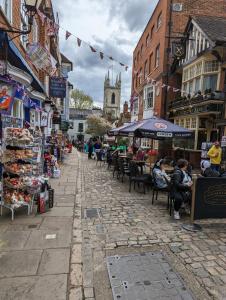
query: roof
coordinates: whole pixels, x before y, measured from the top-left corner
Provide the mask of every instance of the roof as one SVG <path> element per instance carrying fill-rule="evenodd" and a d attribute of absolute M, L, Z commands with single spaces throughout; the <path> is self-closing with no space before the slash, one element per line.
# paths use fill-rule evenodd
<path fill-rule="evenodd" d="M 62 63 L 72 64 L 70 65 L 73 66 L 73 64 L 66 56 L 61 53 L 61 59 Z"/>
<path fill-rule="evenodd" d="M 206 16 L 197 16 L 193 17 L 193 19 L 197 24 L 209 38 L 211 41 L 216 42 L 226 42 L 226 18 Z"/>

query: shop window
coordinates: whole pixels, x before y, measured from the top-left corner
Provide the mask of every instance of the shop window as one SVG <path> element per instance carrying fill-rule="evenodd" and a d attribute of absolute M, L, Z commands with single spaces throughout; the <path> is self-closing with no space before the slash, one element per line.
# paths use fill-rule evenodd
<path fill-rule="evenodd" d="M 111 104 L 115 104 L 115 93 L 112 93 L 111 100 Z"/>
<path fill-rule="evenodd" d="M 155 66 L 156 68 L 159 67 L 160 61 L 160 46 L 159 44 L 156 48 L 155 55 Z"/>
<path fill-rule="evenodd" d="M 148 62 L 146 59 L 144 67 L 144 78 L 146 79 L 148 75 Z"/>
<path fill-rule="evenodd" d="M 154 104 L 154 87 L 152 86 L 148 87 L 145 90 L 145 100 L 144 98 L 145 103 L 145 107 L 146 109 L 150 109 L 153 108 Z"/>
<path fill-rule="evenodd" d="M 217 85 L 218 75 L 206 75 L 208 76 L 204 76 L 203 81 L 203 90 L 205 91 L 209 89 L 213 92 L 217 90 Z"/>
<path fill-rule="evenodd" d="M 12 0 L 0 0 L 0 5 L 5 15 L 10 23 L 12 23 Z"/>
<path fill-rule="evenodd" d="M 158 17 L 157 20 L 157 29 L 159 29 L 162 23 L 162 12 L 161 12 Z"/>
<path fill-rule="evenodd" d="M 219 62 L 217 61 L 206 61 L 204 65 L 204 73 L 213 72 L 217 72 L 219 69 Z"/>
<path fill-rule="evenodd" d="M 196 118 L 192 118 L 191 121 L 191 127 L 192 129 L 196 129 L 196 126 L 197 122 Z"/>

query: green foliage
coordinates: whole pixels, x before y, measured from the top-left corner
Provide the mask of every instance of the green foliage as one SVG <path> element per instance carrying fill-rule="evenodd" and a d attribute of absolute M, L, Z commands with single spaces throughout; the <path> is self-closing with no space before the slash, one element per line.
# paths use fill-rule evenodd
<path fill-rule="evenodd" d="M 112 127 L 110 123 L 105 119 L 101 117 L 95 115 L 91 115 L 87 117 L 87 120 L 88 128 L 86 132 L 86 133 L 91 135 L 94 136 L 99 136 L 101 137 L 105 135 L 111 128 Z"/>
<path fill-rule="evenodd" d="M 121 137 L 119 138 L 118 139 L 118 145 L 123 146 L 128 146 L 129 144 L 129 140 L 130 139 Z"/>
<path fill-rule="evenodd" d="M 76 108 L 77 109 L 92 109 L 93 105 L 93 100 L 90 96 L 85 94 L 82 90 L 76 89 L 71 91 L 71 103 L 72 107 Z"/>

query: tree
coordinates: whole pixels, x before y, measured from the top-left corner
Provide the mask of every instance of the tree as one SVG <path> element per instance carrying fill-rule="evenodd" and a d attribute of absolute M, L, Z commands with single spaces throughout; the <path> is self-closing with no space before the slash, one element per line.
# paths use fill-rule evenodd
<path fill-rule="evenodd" d="M 71 103 L 74 108 L 81 109 L 92 109 L 93 105 L 93 101 L 92 97 L 91 97 L 83 92 L 82 90 L 76 89 L 71 91 Z"/>
<path fill-rule="evenodd" d="M 95 115 L 91 115 L 87 117 L 87 120 L 88 128 L 86 132 L 86 133 L 91 135 L 94 136 L 104 136 L 112 127 L 110 123 L 105 119 L 101 117 Z"/>

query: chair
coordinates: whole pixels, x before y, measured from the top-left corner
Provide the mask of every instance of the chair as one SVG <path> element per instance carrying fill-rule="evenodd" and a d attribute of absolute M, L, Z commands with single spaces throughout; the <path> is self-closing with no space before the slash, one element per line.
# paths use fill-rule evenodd
<path fill-rule="evenodd" d="M 124 176 L 126 175 L 130 176 L 130 171 L 126 162 L 121 158 L 120 157 L 118 161 L 119 165 L 119 177 L 121 174 L 121 180 L 123 183 Z"/>
<path fill-rule="evenodd" d="M 171 184 L 165 176 L 165 178 L 167 185 L 167 187 L 163 188 L 158 187 L 156 180 L 156 178 L 154 172 L 152 172 L 153 178 L 153 188 L 152 201 L 152 205 L 154 204 L 154 200 L 157 201 L 158 199 L 158 193 L 160 192 L 167 193 L 167 209 L 171 208 L 170 207 L 171 197 Z"/>
<path fill-rule="evenodd" d="M 113 170 L 113 179 L 115 175 L 115 171 L 117 174 L 117 179 L 119 176 L 119 171 L 120 173 L 119 166 L 118 157 L 113 156 L 112 163 L 114 167 Z"/>
<path fill-rule="evenodd" d="M 151 179 L 150 176 L 142 175 L 139 174 L 139 169 L 136 163 L 134 162 L 130 162 L 129 167 L 130 174 L 129 177 L 129 192 L 131 192 L 131 186 L 133 182 L 134 184 L 134 191 L 135 189 L 136 182 L 137 183 L 139 187 L 140 182 L 143 186 L 143 191 L 145 195 L 145 189 L 146 185 L 150 184 L 151 183 Z"/>

